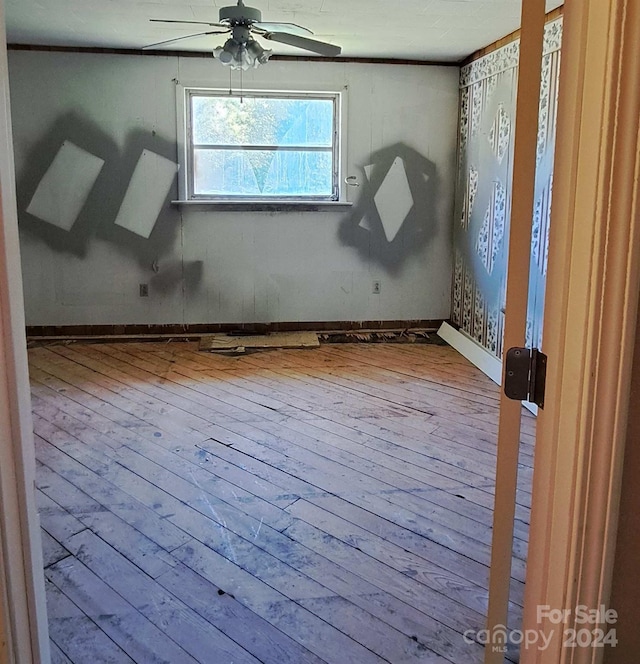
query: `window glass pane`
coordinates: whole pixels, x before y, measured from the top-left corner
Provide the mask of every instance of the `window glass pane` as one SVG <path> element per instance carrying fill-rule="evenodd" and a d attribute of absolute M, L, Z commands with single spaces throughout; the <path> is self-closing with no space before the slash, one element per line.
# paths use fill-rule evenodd
<path fill-rule="evenodd" d="M 307 196 L 331 197 L 333 192 L 332 177 L 332 151 L 319 151 L 289 150 L 285 151 L 263 150 L 231 150 L 195 149 L 194 154 L 194 195 L 265 197 Z"/>
<path fill-rule="evenodd" d="M 193 142 L 197 145 L 229 145 L 331 147 L 333 138 L 333 99 L 252 97 L 248 96 L 242 98 L 229 96 L 221 97 L 192 95 L 192 120 Z"/>

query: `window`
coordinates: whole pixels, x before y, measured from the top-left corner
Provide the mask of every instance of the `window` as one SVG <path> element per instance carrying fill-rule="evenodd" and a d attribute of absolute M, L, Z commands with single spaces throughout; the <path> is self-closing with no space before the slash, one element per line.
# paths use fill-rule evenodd
<path fill-rule="evenodd" d="M 188 199 L 259 200 L 339 200 L 339 148 L 338 143 L 339 93 L 279 93 L 245 92 L 241 96 L 208 90 L 186 89 L 187 138 L 186 145 L 186 186 Z"/>

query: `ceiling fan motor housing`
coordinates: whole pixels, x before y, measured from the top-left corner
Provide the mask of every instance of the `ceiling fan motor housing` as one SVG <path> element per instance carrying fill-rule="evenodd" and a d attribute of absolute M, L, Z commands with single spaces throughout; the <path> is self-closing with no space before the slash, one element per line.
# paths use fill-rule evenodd
<path fill-rule="evenodd" d="M 228 21 L 231 26 L 238 25 L 247 25 L 261 22 L 262 16 L 260 10 L 250 7 L 248 7 L 241 3 L 236 6 L 222 7 L 219 12 L 219 21 Z"/>
<path fill-rule="evenodd" d="M 251 32 L 249 28 L 243 25 L 239 24 L 233 27 L 232 34 L 234 40 L 239 43 L 244 44 L 248 42 L 251 37 Z"/>

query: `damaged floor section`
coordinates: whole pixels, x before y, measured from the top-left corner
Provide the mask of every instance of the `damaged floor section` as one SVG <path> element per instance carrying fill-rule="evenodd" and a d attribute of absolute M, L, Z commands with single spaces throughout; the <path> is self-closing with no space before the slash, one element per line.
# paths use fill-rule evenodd
<path fill-rule="evenodd" d="M 248 350 L 252 351 L 271 349 L 304 348 L 310 348 L 319 346 L 318 334 L 311 332 L 278 332 L 266 335 L 243 335 L 237 336 L 225 334 L 218 334 L 202 337 L 198 349 L 202 351 L 242 353 Z"/>
<path fill-rule="evenodd" d="M 425 344 L 332 344 L 304 350 L 284 349 L 236 357 L 198 352 L 198 343 L 57 344 L 29 350 L 36 441 L 38 498 L 42 527 L 53 664 L 97 662 L 255 664 L 481 663 L 485 651 L 462 635 L 485 628 L 499 388 L 449 347 Z M 520 624 L 528 531 L 534 419 L 525 413 L 515 533 L 510 628 Z"/>

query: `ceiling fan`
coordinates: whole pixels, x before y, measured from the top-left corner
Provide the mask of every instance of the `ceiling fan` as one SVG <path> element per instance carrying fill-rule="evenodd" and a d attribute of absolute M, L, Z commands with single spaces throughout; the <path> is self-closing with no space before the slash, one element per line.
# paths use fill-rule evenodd
<path fill-rule="evenodd" d="M 254 34 L 264 39 L 289 45 L 329 57 L 335 57 L 341 53 L 341 47 L 307 37 L 306 34 L 314 34 L 309 30 L 293 23 L 270 23 L 262 22 L 262 15 L 258 9 L 246 6 L 243 0 L 239 0 L 235 6 L 222 7 L 219 12 L 219 23 L 203 22 L 205 21 L 149 19 L 154 22 L 207 25 L 211 27 L 224 28 L 220 30 L 212 30 L 174 38 L 143 47 L 147 49 L 200 36 L 218 34 L 231 34 L 225 44 L 214 49 L 213 54 L 221 63 L 234 69 L 246 69 L 266 63 L 272 54 L 272 50 L 265 50 L 253 36 Z"/>

